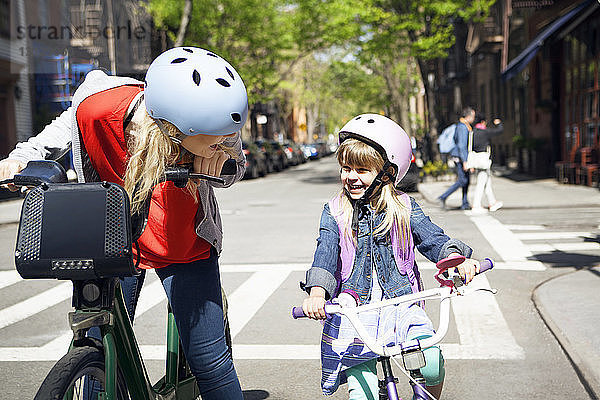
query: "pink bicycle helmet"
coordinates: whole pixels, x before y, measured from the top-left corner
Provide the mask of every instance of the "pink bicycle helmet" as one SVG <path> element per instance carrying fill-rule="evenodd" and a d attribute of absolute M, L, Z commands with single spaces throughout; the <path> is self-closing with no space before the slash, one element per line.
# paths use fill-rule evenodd
<path fill-rule="evenodd" d="M 395 170 L 395 173 L 390 176 L 396 186 L 406 174 L 410 166 L 412 155 L 412 148 L 410 139 L 407 133 L 396 123 L 392 120 L 384 116 L 377 114 L 363 114 L 355 117 L 343 126 L 339 133 L 339 144 L 350 137 L 364 142 L 378 151 L 382 156 L 386 164 L 383 171 L 387 170 L 390 164 Z"/>

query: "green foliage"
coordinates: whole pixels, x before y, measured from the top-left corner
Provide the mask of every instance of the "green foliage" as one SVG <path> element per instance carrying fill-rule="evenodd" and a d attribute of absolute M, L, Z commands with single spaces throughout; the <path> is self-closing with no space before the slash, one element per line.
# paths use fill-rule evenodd
<path fill-rule="evenodd" d="M 438 161 L 427 161 L 421 170 L 420 173 L 421 176 L 429 176 L 436 177 L 444 175 L 448 173 L 449 169 L 447 164 L 441 161 L 437 160 Z"/>
<path fill-rule="evenodd" d="M 359 112 L 384 112 L 397 120 L 414 121 L 413 116 L 407 115 L 407 102 L 421 78 L 417 62 L 446 56 L 454 41 L 453 29 L 456 18 L 471 19 L 484 18 L 494 0 L 200 0 L 193 0 L 192 13 L 183 44 L 207 48 L 214 51 L 232 63 L 240 73 L 248 89 L 250 103 L 265 102 L 277 97 L 284 107 L 302 106 L 316 110 L 321 124 L 326 124 L 329 132 Z M 170 40 L 174 41 L 179 28 L 185 0 L 148 0 L 147 7 L 157 27 L 166 31 Z"/>
<path fill-rule="evenodd" d="M 545 143 L 545 139 L 541 138 L 525 138 L 520 135 L 515 135 L 512 139 L 513 143 L 517 148 L 521 148 L 533 150 L 537 150 L 541 148 Z"/>

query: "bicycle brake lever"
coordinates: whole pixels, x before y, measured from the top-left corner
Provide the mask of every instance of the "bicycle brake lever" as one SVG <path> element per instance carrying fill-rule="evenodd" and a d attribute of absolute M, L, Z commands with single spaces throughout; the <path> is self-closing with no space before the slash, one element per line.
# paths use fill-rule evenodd
<path fill-rule="evenodd" d="M 222 184 L 226 183 L 224 182 L 226 181 L 222 178 L 204 174 L 198 173 L 190 173 L 189 176 L 191 179 L 196 178 L 202 179 Z"/>

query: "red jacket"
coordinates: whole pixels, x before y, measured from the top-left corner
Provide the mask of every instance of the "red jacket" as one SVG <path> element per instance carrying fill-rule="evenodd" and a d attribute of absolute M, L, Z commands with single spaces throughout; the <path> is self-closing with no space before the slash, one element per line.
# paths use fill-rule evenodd
<path fill-rule="evenodd" d="M 193 197 L 184 189 L 177 188 L 168 181 L 157 186 L 153 192 L 147 226 L 139 241 L 141 259 L 140 268 L 159 268 L 174 263 L 188 262 L 209 257 L 211 245 L 196 234 L 196 217 L 198 206 Z M 93 167 L 101 179 L 123 185 L 123 178 L 129 156 L 123 124 L 130 104 L 144 88 L 136 85 L 123 85 L 93 94 L 82 101 L 76 111 L 76 117 L 83 144 Z"/>

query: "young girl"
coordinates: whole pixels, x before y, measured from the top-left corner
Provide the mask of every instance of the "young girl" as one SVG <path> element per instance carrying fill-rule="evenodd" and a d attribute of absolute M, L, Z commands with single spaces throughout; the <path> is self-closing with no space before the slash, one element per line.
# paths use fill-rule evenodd
<path fill-rule="evenodd" d="M 419 273 L 415 262 L 414 246 L 433 263 L 456 253 L 470 257 L 472 250 L 459 240 L 451 239 L 425 215 L 415 200 L 397 191 L 395 187 L 408 170 L 412 154 L 409 137 L 400 126 L 388 118 L 375 114 L 363 114 L 352 119 L 340 131 L 337 158 L 341 168 L 342 191 L 325 205 L 321 218 L 319 236 L 312 266 L 307 272 L 305 287 L 310 296 L 302 302 L 305 314 L 314 319 L 325 319 L 324 302 L 342 292 L 352 294 L 358 304 L 374 302 L 411 293 L 422 289 Z M 378 381 L 376 371 L 376 355 L 365 348 L 361 342 L 354 340 L 355 332 L 345 317 L 333 316 L 325 322 L 322 345 L 322 388 L 324 394 L 333 394 L 347 379 L 350 399 L 378 399 Z M 369 316 L 366 322 L 377 339 L 392 344 L 410 339 L 433 336 L 433 325 L 422 308 L 415 304 L 410 306 L 397 306 Z M 433 347 L 424 350 L 427 364 L 421 371 L 426 379 L 427 389 L 438 398 L 441 392 L 444 376 L 444 362 L 439 348 Z M 465 281 L 470 282 L 479 267 L 476 261 L 468 259 L 457 268 Z"/>
<path fill-rule="evenodd" d="M 39 134 L 24 143 L 20 143 L 7 159 L 0 162 L 0 179 L 8 178 L 21 170 L 29 160 L 46 158 L 58 149 L 72 147 L 75 167 L 80 182 L 109 181 L 123 185 L 131 196 L 134 188 L 138 187 L 137 195 L 132 200 L 132 210 L 139 210 L 149 196 L 151 201 L 147 226 L 139 241 L 140 268 L 153 268 L 161 279 L 174 314 L 187 360 L 197 380 L 203 400 L 242 399 L 242 392 L 225 339 L 218 257 L 221 251 L 222 235 L 221 219 L 212 186 L 220 185 L 203 181 L 191 181 L 183 190 L 170 183 L 160 183 L 167 166 L 183 161 L 192 161 L 196 172 L 218 176 L 224 162 L 232 156 L 237 162 L 237 173 L 224 180 L 227 187 L 243 177 L 245 161 L 238 132 L 246 120 L 248 104 L 246 90 L 241 78 L 230 64 L 212 52 L 195 47 L 181 47 L 168 50 L 156 58 L 149 67 L 144 82 L 124 77 L 107 76 L 101 71 L 91 71 L 73 96 L 72 105 Z M 131 320 L 144 278 L 143 272 L 139 277 L 126 278 L 121 283 Z"/>

